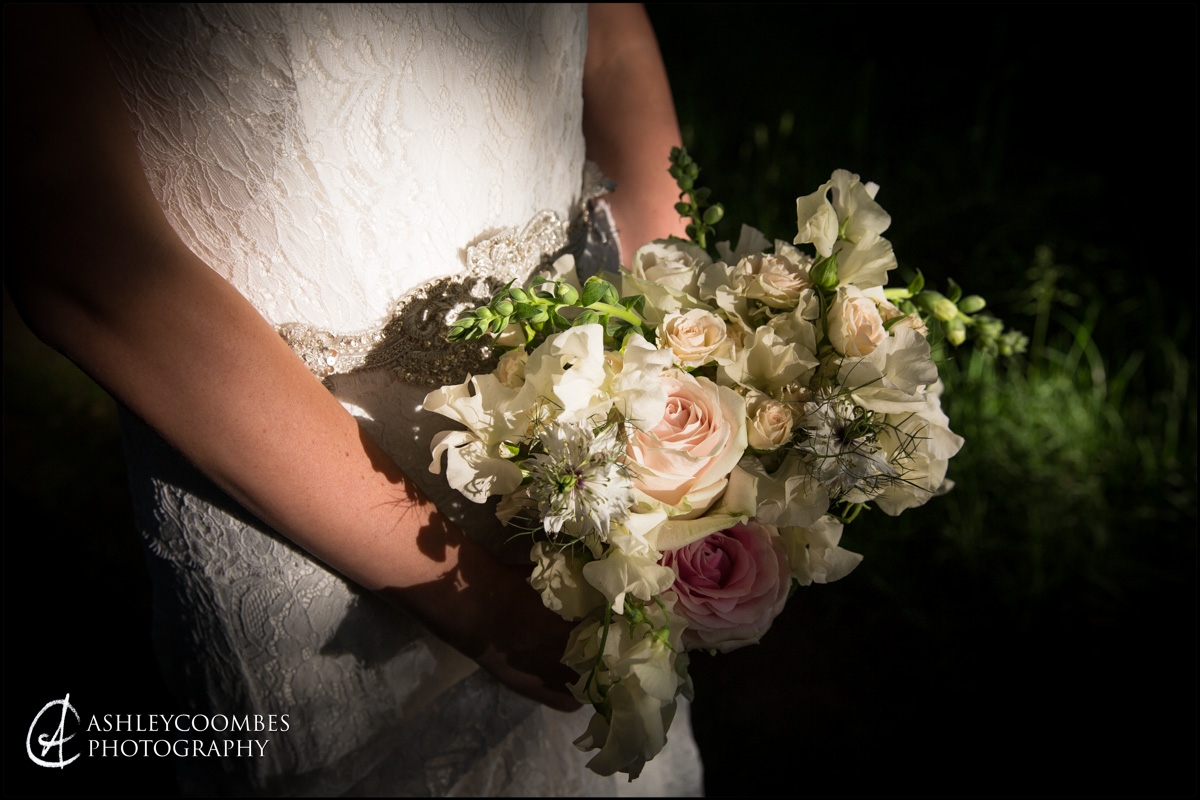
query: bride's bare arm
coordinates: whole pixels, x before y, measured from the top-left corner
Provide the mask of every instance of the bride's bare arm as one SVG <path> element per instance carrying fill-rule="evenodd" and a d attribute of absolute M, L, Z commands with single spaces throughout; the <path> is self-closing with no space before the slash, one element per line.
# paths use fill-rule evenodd
<path fill-rule="evenodd" d="M 597 163 L 618 187 L 609 197 L 621 241 L 622 263 L 628 265 L 635 249 L 651 240 L 672 235 L 683 236 L 685 224 L 674 210 L 679 192 L 668 172 L 670 149 L 682 143 L 673 100 L 655 35 L 641 4 L 590 4 L 588 46 L 584 70 L 584 125 L 588 158 Z"/>
<path fill-rule="evenodd" d="M 557 708 L 576 706 L 562 685 L 572 675 L 558 664 L 570 626 L 548 612 L 519 576 L 501 567 L 445 519 L 306 368 L 242 295 L 187 249 L 171 228 L 144 178 L 125 109 L 88 16 L 76 8 L 9 8 L 5 12 L 6 207 L 10 216 L 6 280 L 23 316 L 39 336 L 68 356 L 250 511 L 322 561 L 365 587 L 396 597 L 437 633 L 518 690 Z"/>

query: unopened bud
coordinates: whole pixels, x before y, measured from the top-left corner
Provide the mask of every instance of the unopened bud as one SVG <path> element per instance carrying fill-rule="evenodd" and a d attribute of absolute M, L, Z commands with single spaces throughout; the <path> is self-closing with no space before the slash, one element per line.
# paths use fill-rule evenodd
<path fill-rule="evenodd" d="M 978 295 L 971 295 L 959 301 L 957 305 L 960 312 L 964 314 L 973 314 L 982 310 L 986 307 L 986 303 L 985 299 Z"/>
<path fill-rule="evenodd" d="M 810 270 L 810 276 L 814 283 L 824 289 L 831 290 L 838 285 L 838 269 L 837 260 L 839 254 L 835 253 L 819 262 Z"/>
<path fill-rule="evenodd" d="M 957 346 L 962 344 L 966 338 L 966 328 L 961 319 L 955 318 L 946 323 L 946 339 L 952 345 Z"/>

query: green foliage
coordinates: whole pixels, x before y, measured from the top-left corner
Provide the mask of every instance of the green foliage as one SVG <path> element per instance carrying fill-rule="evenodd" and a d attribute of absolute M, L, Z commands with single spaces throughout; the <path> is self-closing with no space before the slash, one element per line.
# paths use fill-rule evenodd
<path fill-rule="evenodd" d="M 486 304 L 464 314 L 452 324 L 448 338 L 452 343 L 489 338 L 496 347 L 510 348 L 522 345 L 534 347 L 551 335 L 583 324 L 601 324 L 605 330 L 607 347 L 620 350 L 630 334 L 639 333 L 650 341 L 654 341 L 654 331 L 640 316 L 645 303 L 644 296 L 620 297 L 615 285 L 594 275 L 584 283 L 581 291 L 566 281 L 534 277 L 528 290 L 509 283 Z"/>
<path fill-rule="evenodd" d="M 709 204 L 711 189 L 695 187 L 695 183 L 701 171 L 699 165 L 688 153 L 686 148 L 674 147 L 670 153 L 671 166 L 669 172 L 676 181 L 680 189 L 680 201 L 674 206 L 681 218 L 688 218 L 692 220 L 686 227 L 687 235 L 700 247 L 707 250 L 714 226 L 724 218 L 724 207 L 720 204 Z"/>

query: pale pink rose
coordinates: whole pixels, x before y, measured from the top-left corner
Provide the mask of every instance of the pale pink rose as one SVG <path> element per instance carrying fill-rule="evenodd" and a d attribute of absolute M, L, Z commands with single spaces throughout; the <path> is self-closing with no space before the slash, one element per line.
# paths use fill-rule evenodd
<path fill-rule="evenodd" d="M 774 527 L 753 520 L 713 534 L 676 550 L 664 553 L 660 563 L 673 569 L 677 576 L 672 588 L 679 595 L 675 611 L 688 619 L 682 642 L 690 649 L 711 649 L 727 652 L 758 642 L 785 605 L 790 587 L 790 571 L 784 543 Z"/>
<path fill-rule="evenodd" d="M 693 518 L 703 513 L 724 490 L 729 474 L 740 459 L 747 445 L 745 400 L 733 390 L 681 371 L 670 371 L 660 377 L 667 396 L 664 412 L 660 421 L 650 430 L 637 430 L 630 436 L 627 453 L 633 470 L 635 488 L 672 509 L 672 517 Z"/>
<path fill-rule="evenodd" d="M 670 350 L 678 363 L 685 367 L 699 367 L 731 348 L 728 343 L 726 324 L 715 314 L 707 310 L 696 308 L 683 313 L 679 312 L 668 314 L 659 329 L 659 347 Z"/>
<path fill-rule="evenodd" d="M 853 286 L 839 288 L 828 318 L 828 335 L 835 349 L 844 356 L 859 357 L 870 355 L 888 336 L 875 301 Z"/>

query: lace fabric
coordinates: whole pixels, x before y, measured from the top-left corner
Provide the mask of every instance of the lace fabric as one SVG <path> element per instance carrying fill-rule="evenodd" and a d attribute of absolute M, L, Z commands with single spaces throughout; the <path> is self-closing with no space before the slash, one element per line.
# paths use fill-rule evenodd
<path fill-rule="evenodd" d="M 527 551 L 506 551 L 492 510 L 469 503 L 428 471 L 430 438 L 445 422 L 420 410 L 428 387 L 448 381 L 436 336 L 456 306 L 563 250 L 611 258 L 613 242 L 604 224 L 568 225 L 586 207 L 580 82 L 587 27 L 583 6 L 448 6 L 257 5 L 100 7 L 95 11 L 132 120 L 148 180 L 175 230 L 190 248 L 241 291 L 283 334 L 361 424 L 449 516 L 500 557 L 526 562 Z M 326 569 L 230 500 L 139 421 L 126 415 L 123 423 L 135 509 L 153 579 L 157 647 L 168 682 L 189 711 L 289 715 L 291 729 L 273 737 L 264 757 L 244 760 L 180 760 L 185 790 L 199 793 L 489 795 L 695 794 L 700 790 L 700 762 L 683 709 L 671 730 L 671 743 L 635 784 L 592 775 L 570 741 L 585 729 L 590 711 L 560 715 L 513 694 L 414 621 Z"/>

